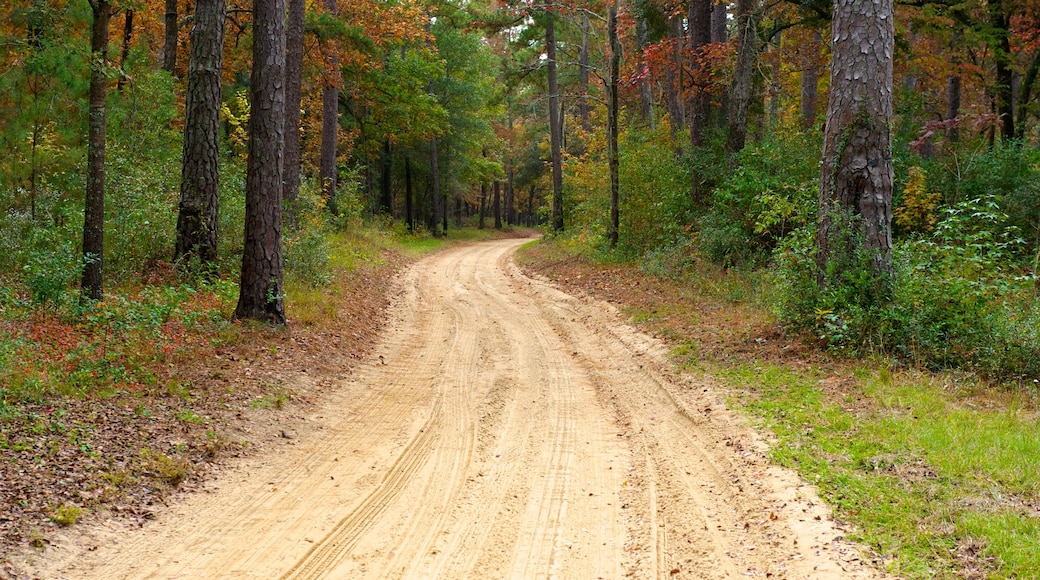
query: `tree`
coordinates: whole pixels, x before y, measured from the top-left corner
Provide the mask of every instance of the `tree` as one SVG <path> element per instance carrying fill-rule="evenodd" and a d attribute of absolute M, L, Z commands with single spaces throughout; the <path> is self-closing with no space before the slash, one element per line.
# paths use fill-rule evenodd
<path fill-rule="evenodd" d="M 546 19 L 545 40 L 547 61 L 549 122 L 550 128 L 550 149 L 552 172 L 552 231 L 561 232 L 564 228 L 563 205 L 563 183 L 562 150 L 563 129 L 559 103 L 560 99 L 557 83 L 557 56 L 554 25 L 555 18 L 552 12 L 546 10 Z"/>
<path fill-rule="evenodd" d="M 182 171 L 175 251 L 175 260 L 185 261 L 195 257 L 208 266 L 214 266 L 217 260 L 218 216 L 219 141 L 224 23 L 226 11 L 226 0 L 197 0 L 191 34 L 185 113 Z"/>
<path fill-rule="evenodd" d="M 323 88 L 322 131 L 319 175 L 324 196 L 331 202 L 334 198 L 337 185 L 337 170 L 336 161 L 338 145 L 338 115 L 339 89 L 341 82 L 337 42 L 330 39 L 324 45 L 325 74 Z M 327 14 L 334 17 L 337 11 L 336 0 L 324 0 L 324 7 Z M 334 206 L 330 204 L 331 209 L 335 210 Z"/>
<path fill-rule="evenodd" d="M 175 75 L 178 37 L 178 11 L 177 0 L 165 0 L 165 42 L 163 52 L 163 69 L 170 73 Z"/>
<path fill-rule="evenodd" d="M 256 319 L 278 324 L 286 323 L 284 306 L 282 249 L 281 244 L 283 133 L 284 128 L 286 43 L 285 28 L 286 0 L 253 0 L 253 62 L 250 84 L 249 152 L 247 161 L 245 234 L 239 300 L 234 315 L 235 319 Z"/>
<path fill-rule="evenodd" d="M 610 188 L 610 215 L 608 229 L 608 239 L 611 248 L 615 248 L 618 242 L 619 234 L 619 169 L 618 128 L 619 117 L 618 110 L 618 90 L 620 70 L 620 59 L 621 45 L 618 37 L 617 24 L 617 0 L 608 7 L 608 34 L 610 50 L 607 85 L 607 146 Z"/>
<path fill-rule="evenodd" d="M 876 298 L 882 298 L 887 291 L 891 263 L 892 233 L 891 229 L 893 176 L 890 123 L 892 114 L 892 58 L 894 46 L 893 0 L 834 0 L 831 79 L 821 168 L 817 240 L 818 282 L 826 285 L 825 276 L 847 264 L 858 251 L 850 228 L 859 226 L 864 250 L 868 253 L 876 286 Z"/>
<path fill-rule="evenodd" d="M 288 13 L 286 29 L 286 77 L 285 84 L 286 98 L 283 190 L 283 202 L 287 207 L 286 219 L 292 228 L 296 226 L 295 212 L 293 205 L 298 196 L 300 187 L 301 154 L 300 147 L 300 113 L 305 20 L 306 12 L 306 0 L 288 0 Z"/>
<path fill-rule="evenodd" d="M 747 112 L 751 95 L 752 75 L 758 51 L 758 42 L 754 0 L 737 0 L 736 5 L 737 16 L 736 16 L 738 47 L 736 68 L 729 96 L 730 109 L 727 120 L 728 128 L 727 152 L 733 156 L 744 148 L 747 134 Z"/>
<path fill-rule="evenodd" d="M 107 52 L 109 36 L 109 26 L 112 8 L 109 0 L 90 0 L 92 15 L 89 104 L 87 169 L 88 173 L 85 203 L 82 247 L 84 259 L 81 288 L 85 296 L 93 300 L 101 300 L 103 293 L 104 200 L 105 184 L 106 112 L 107 78 Z"/>

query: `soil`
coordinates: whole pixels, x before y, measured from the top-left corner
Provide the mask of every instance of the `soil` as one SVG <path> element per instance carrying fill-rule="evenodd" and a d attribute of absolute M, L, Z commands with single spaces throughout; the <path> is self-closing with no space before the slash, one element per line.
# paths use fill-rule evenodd
<path fill-rule="evenodd" d="M 225 468 L 145 524 L 114 515 L 75 526 L 53 538 L 47 550 L 24 549 L 8 558 L 17 576 L 45 578 L 165 578 L 169 577 L 356 578 L 436 577 L 583 578 L 879 578 L 832 517 L 811 486 L 767 461 L 767 444 L 725 405 L 715 386 L 675 372 L 663 343 L 625 324 L 615 306 L 591 297 L 566 294 L 544 277 L 523 273 L 511 257 L 524 240 L 506 239 L 454 247 L 420 260 L 397 279 L 387 329 L 351 375 L 346 373 L 354 351 L 336 349 L 344 366 L 322 364 L 282 380 L 319 382 L 333 372 L 339 376 L 325 392 L 315 391 L 311 403 L 257 417 L 255 429 L 274 434 L 257 451 Z"/>

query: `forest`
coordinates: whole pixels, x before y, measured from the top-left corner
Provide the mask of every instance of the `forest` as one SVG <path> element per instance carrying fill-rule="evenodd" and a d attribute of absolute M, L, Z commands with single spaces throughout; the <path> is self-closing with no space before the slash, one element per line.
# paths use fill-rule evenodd
<path fill-rule="evenodd" d="M 370 238 L 422 241 L 463 238 L 478 230 L 540 229 L 555 247 L 596 263 L 635 264 L 647 274 L 680 282 L 694 270 L 743 278 L 783 330 L 840 359 L 884 358 L 896 367 L 968 374 L 1008 392 L 1037 393 L 1040 363 L 1040 2 L 1031 0 L 353 0 L 10 0 L 0 16 L 0 423 L 51 430 L 54 401 L 162 392 L 189 401 L 191 388 L 166 371 L 173 363 L 245 333 L 319 325 L 321 298 L 347 262 L 383 259 Z M 0 449 L 28 453 L 6 429 Z M 145 454 L 131 459 L 161 471 L 164 460 Z"/>

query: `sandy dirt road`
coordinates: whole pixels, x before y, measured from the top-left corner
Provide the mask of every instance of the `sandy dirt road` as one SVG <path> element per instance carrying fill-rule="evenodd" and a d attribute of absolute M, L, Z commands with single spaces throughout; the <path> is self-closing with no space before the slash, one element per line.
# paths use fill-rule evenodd
<path fill-rule="evenodd" d="M 877 575 L 842 538 L 812 489 L 764 459 L 762 441 L 723 406 L 711 387 L 670 373 L 662 345 L 624 325 L 608 304 L 562 294 L 549 283 L 524 276 L 510 258 L 522 240 L 502 240 L 453 248 L 424 259 L 403 275 L 389 329 L 371 357 L 308 418 L 305 436 L 226 472 L 208 492 L 191 495 L 139 531 L 109 531 L 101 542 L 65 546 L 29 566 L 37 576 L 51 578 L 601 578 L 868 578 Z"/>

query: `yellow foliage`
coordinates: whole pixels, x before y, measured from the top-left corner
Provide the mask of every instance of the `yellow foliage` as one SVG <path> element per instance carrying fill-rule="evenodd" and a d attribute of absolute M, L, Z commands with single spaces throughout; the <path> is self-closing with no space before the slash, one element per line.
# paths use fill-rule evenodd
<path fill-rule="evenodd" d="M 929 232 L 934 230 L 937 219 L 936 210 L 941 202 L 941 195 L 937 192 L 931 192 L 927 190 L 927 172 L 922 168 L 915 166 L 909 168 L 909 174 L 908 181 L 903 193 L 901 205 L 893 210 L 896 225 L 907 232 Z"/>

